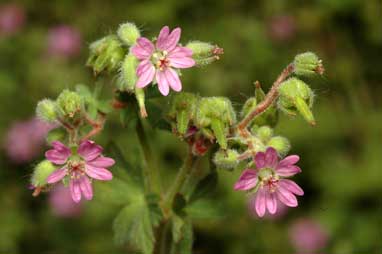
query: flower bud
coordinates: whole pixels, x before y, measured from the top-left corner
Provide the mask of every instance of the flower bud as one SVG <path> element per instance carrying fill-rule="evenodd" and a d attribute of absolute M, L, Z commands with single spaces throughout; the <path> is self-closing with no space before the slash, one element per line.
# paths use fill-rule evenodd
<path fill-rule="evenodd" d="M 210 97 L 208 98 L 202 98 L 199 103 L 198 110 L 196 116 L 196 126 L 200 129 L 210 129 L 213 133 L 219 144 L 221 148 L 226 149 L 227 147 L 227 142 L 226 137 L 229 132 L 229 127 L 233 125 L 236 121 L 236 117 L 235 112 L 229 99 L 222 97 Z"/>
<path fill-rule="evenodd" d="M 126 45 L 131 46 L 135 44 L 137 39 L 140 37 L 140 32 L 138 28 L 137 28 L 135 24 L 128 22 L 127 23 L 121 24 L 118 29 L 117 33 L 119 37 Z"/>
<path fill-rule="evenodd" d="M 296 75 L 305 76 L 312 76 L 316 74 L 318 74 L 322 75 L 324 71 L 323 64 L 322 66 L 322 62 L 317 56 L 317 55 L 312 52 L 304 52 L 306 53 L 299 54 L 295 57 L 294 62 L 294 71 Z"/>
<path fill-rule="evenodd" d="M 36 114 L 38 118 L 46 122 L 51 123 L 57 120 L 56 105 L 57 104 L 53 101 L 49 99 L 45 99 L 38 102 L 36 109 Z"/>
<path fill-rule="evenodd" d="M 125 52 L 122 47 L 120 42 L 116 36 L 111 35 L 105 37 L 90 44 L 90 55 L 87 62 L 87 66 L 92 67 L 96 75 L 104 70 L 110 72 L 115 71 L 118 69 L 125 54 Z"/>
<path fill-rule="evenodd" d="M 258 128 L 257 129 L 255 133 L 259 137 L 261 141 L 265 143 L 269 141 L 273 135 L 273 129 L 267 126 L 262 126 Z"/>
<path fill-rule="evenodd" d="M 167 114 L 168 118 L 176 122 L 176 129 L 179 134 L 184 135 L 188 129 L 191 121 L 194 121 L 195 117 L 195 112 L 199 97 L 195 95 L 190 93 L 186 93 L 182 92 L 182 93 L 175 94 L 172 98 L 169 111 Z"/>
<path fill-rule="evenodd" d="M 56 168 L 51 162 L 47 160 L 43 160 L 43 161 L 36 165 L 36 166 L 32 175 L 31 182 L 31 184 L 35 187 L 41 187 L 47 184 L 46 180 L 47 180 L 48 177 Z"/>
<path fill-rule="evenodd" d="M 142 118 L 146 118 L 148 116 L 145 105 L 145 93 L 144 89 L 136 87 L 135 88 L 135 95 L 140 111 L 140 115 Z"/>
<path fill-rule="evenodd" d="M 234 169 L 239 163 L 238 157 L 239 155 L 237 151 L 236 150 L 228 149 L 226 150 L 219 150 L 219 151 L 215 153 L 213 160 L 213 161 L 218 168 L 229 169 Z"/>
<path fill-rule="evenodd" d="M 255 110 L 255 109 L 257 105 L 257 99 L 254 97 L 252 97 L 248 99 L 247 100 L 243 106 L 241 113 L 241 116 L 244 117 L 249 113 L 254 110 Z"/>
<path fill-rule="evenodd" d="M 195 60 L 197 65 L 206 65 L 220 59 L 219 55 L 223 54 L 223 49 L 209 43 L 198 41 L 192 41 L 187 44 L 186 47 L 192 50 L 193 54 L 192 56 L 194 60 Z"/>
<path fill-rule="evenodd" d="M 291 146 L 289 140 L 284 137 L 278 136 L 274 136 L 276 137 L 272 137 L 267 144 L 268 147 L 273 147 L 279 154 L 279 155 L 283 157 L 284 156 L 289 152 Z"/>
<path fill-rule="evenodd" d="M 75 114 L 81 111 L 83 106 L 83 102 L 81 96 L 75 92 L 69 91 L 70 90 L 65 90 L 61 92 L 56 101 L 58 112 L 60 114 L 66 117 L 72 118 L 76 115 Z"/>
<path fill-rule="evenodd" d="M 137 80 L 136 70 L 138 65 L 138 61 L 136 57 L 132 54 L 128 54 L 124 59 L 121 66 L 119 73 L 119 77 L 117 82 L 117 86 L 119 90 L 124 91 L 130 91 L 130 92 L 134 91 L 136 82 Z"/>
<path fill-rule="evenodd" d="M 298 112 L 303 116 L 306 121 L 312 125 L 315 125 L 314 117 L 311 111 L 311 108 L 313 104 L 314 95 L 312 91 L 307 84 L 300 80 L 296 78 L 291 78 L 287 80 L 280 86 L 279 91 L 280 96 L 278 101 L 278 105 L 281 110 L 290 115 L 294 115 Z"/>

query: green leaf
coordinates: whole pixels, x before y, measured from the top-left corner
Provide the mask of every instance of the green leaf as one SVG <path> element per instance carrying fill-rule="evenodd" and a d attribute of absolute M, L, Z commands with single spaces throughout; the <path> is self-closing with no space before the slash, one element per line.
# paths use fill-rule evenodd
<path fill-rule="evenodd" d="M 181 228 L 181 238 L 179 242 L 177 244 L 176 242 L 172 245 L 171 254 L 191 254 L 192 252 L 193 238 L 193 231 L 192 224 L 190 219 L 185 219 L 184 222 L 183 226 Z M 175 239 L 176 238 L 172 239 L 175 240 Z"/>
<path fill-rule="evenodd" d="M 123 245 L 125 244 L 130 247 L 137 251 L 140 251 L 144 254 L 152 254 L 154 249 L 154 243 L 155 239 L 152 224 L 150 218 L 150 211 L 144 199 L 144 196 L 140 196 L 140 198 L 135 202 L 123 208 L 115 219 L 113 224 L 114 236 L 115 242 L 119 245 Z"/>
<path fill-rule="evenodd" d="M 193 202 L 188 205 L 185 209 L 185 211 L 190 218 L 195 219 L 209 219 L 207 220 L 216 219 L 220 219 L 224 217 L 224 208 L 222 205 L 211 199 L 200 199 L 198 200 Z"/>
<path fill-rule="evenodd" d="M 218 180 L 218 175 L 216 171 L 217 170 L 214 170 L 210 173 L 199 182 L 196 187 L 194 191 L 191 195 L 189 199 L 189 201 L 190 203 L 198 199 L 203 197 L 212 192 L 216 187 Z"/>
<path fill-rule="evenodd" d="M 97 108 L 100 112 L 107 113 L 105 114 L 112 112 L 113 110 L 113 109 L 109 100 L 101 100 L 100 101 L 99 100 L 97 104 Z"/>
<path fill-rule="evenodd" d="M 95 189 L 97 193 L 94 195 L 104 203 L 116 205 L 125 205 L 129 203 L 135 202 L 137 196 L 142 195 L 142 191 L 137 185 L 132 182 L 127 182 L 120 179 L 114 177 L 113 181 L 103 182 L 97 182 Z"/>
<path fill-rule="evenodd" d="M 163 218 L 162 210 L 160 209 L 159 204 L 160 199 L 158 195 L 154 194 L 150 194 L 146 196 L 146 201 L 149 207 L 150 213 L 151 222 L 154 227 L 160 226 L 159 225 Z"/>

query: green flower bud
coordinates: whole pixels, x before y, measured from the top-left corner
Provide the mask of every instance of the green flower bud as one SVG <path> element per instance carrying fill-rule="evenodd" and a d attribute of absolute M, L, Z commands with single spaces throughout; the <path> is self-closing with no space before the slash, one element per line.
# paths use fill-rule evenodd
<path fill-rule="evenodd" d="M 146 118 L 148 116 L 145 105 L 145 93 L 144 89 L 143 89 L 136 87 L 135 88 L 135 96 L 140 110 L 140 114 L 142 118 Z"/>
<path fill-rule="evenodd" d="M 132 54 L 128 54 L 124 59 L 121 66 L 118 79 L 117 84 L 118 89 L 122 91 L 134 91 L 137 80 L 136 70 L 138 65 L 138 61 L 136 57 Z"/>
<path fill-rule="evenodd" d="M 38 118 L 46 122 L 51 123 L 57 120 L 56 105 L 57 104 L 53 101 L 49 99 L 43 99 L 45 100 L 41 100 L 37 105 L 36 110 L 36 114 Z"/>
<path fill-rule="evenodd" d="M 305 76 L 314 76 L 312 75 L 318 74 L 322 75 L 324 71 L 323 64 L 322 66 L 322 61 L 319 59 L 317 55 L 311 52 L 307 52 L 305 53 L 299 54 L 295 57 L 294 62 L 294 71 L 296 75 Z"/>
<path fill-rule="evenodd" d="M 255 110 L 255 109 L 257 105 L 257 99 L 254 97 L 252 97 L 248 99 L 247 100 L 243 106 L 241 113 L 241 117 L 243 117 L 243 118 L 249 113 L 254 110 Z"/>
<path fill-rule="evenodd" d="M 94 42 L 90 46 L 90 55 L 87 62 L 87 66 L 92 67 L 96 75 L 104 70 L 110 72 L 117 71 L 124 57 L 125 52 L 117 36 L 111 35 L 103 38 Z"/>
<path fill-rule="evenodd" d="M 303 116 L 306 121 L 312 125 L 315 125 L 315 120 L 313 115 L 311 111 L 312 105 L 313 105 L 314 95 L 312 91 L 307 84 L 300 80 L 296 78 L 291 78 L 282 83 L 279 89 L 280 98 L 279 96 L 278 105 L 281 110 L 290 115 L 294 115 L 298 112 Z"/>
<path fill-rule="evenodd" d="M 273 129 L 267 126 L 262 126 L 258 128 L 257 129 L 255 133 L 260 139 L 261 141 L 265 143 L 269 141 L 269 140 L 273 135 Z"/>
<path fill-rule="evenodd" d="M 118 29 L 117 33 L 119 37 L 126 45 L 131 46 L 135 44 L 137 39 L 140 37 L 141 37 L 139 29 L 137 28 L 135 24 L 128 22 L 127 23 L 121 24 Z"/>
<path fill-rule="evenodd" d="M 193 54 L 192 56 L 194 60 L 195 60 L 197 65 L 206 65 L 220 59 L 219 55 L 223 54 L 223 49 L 209 43 L 198 41 L 192 41 L 187 44 L 186 47 L 192 50 Z"/>
<path fill-rule="evenodd" d="M 229 169 L 233 169 L 239 164 L 239 160 L 238 159 L 239 155 L 237 151 L 235 150 L 229 149 L 227 150 L 219 150 L 219 151 L 215 153 L 213 160 L 213 161 L 218 168 Z"/>
<path fill-rule="evenodd" d="M 36 165 L 36 166 L 32 175 L 31 182 L 31 184 L 35 187 L 41 187 L 47 184 L 47 182 L 46 181 L 48 177 L 56 168 L 51 162 L 47 160 L 43 160 L 43 161 Z"/>
<path fill-rule="evenodd" d="M 77 113 L 81 111 L 83 107 L 83 101 L 81 96 L 75 92 L 69 91 L 70 90 L 65 90 L 61 92 L 56 101 L 58 112 L 60 114 L 64 116 L 64 117 L 68 117 L 73 118 L 76 114 Z"/>
<path fill-rule="evenodd" d="M 191 121 L 193 122 L 195 118 L 196 107 L 199 101 L 199 97 L 195 95 L 190 93 L 186 93 L 182 92 L 183 93 L 174 94 L 171 101 L 170 105 L 170 109 L 168 113 L 167 112 L 167 117 L 172 121 L 176 121 L 176 129 L 179 134 L 184 135 L 189 127 Z"/>
<path fill-rule="evenodd" d="M 231 103 L 228 98 L 220 97 L 210 97 L 208 98 L 202 98 L 199 104 L 195 122 L 197 127 L 202 130 L 206 128 L 212 130 L 221 148 L 226 149 L 227 147 L 227 142 L 226 137 L 229 132 L 229 127 L 233 125 L 236 121 L 236 115 Z"/>
<path fill-rule="evenodd" d="M 267 144 L 267 146 L 272 147 L 279 153 L 279 155 L 283 157 L 284 156 L 288 153 L 291 147 L 290 142 L 284 137 L 278 136 L 274 136 L 276 137 L 272 137 Z"/>

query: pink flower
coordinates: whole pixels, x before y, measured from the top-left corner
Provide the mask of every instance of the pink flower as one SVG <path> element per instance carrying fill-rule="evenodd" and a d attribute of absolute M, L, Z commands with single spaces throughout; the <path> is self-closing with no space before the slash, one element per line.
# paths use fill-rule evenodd
<path fill-rule="evenodd" d="M 256 170 L 254 169 L 246 169 L 235 184 L 234 189 L 246 191 L 254 189 L 257 190 L 256 194 L 256 198 L 252 198 L 250 206 L 255 210 L 259 217 L 263 217 L 267 209 L 271 214 L 275 214 L 277 210 L 277 200 L 279 200 L 286 205 L 290 207 L 296 207 L 298 203 L 295 195 L 303 195 L 304 193 L 302 189 L 294 182 L 283 178 L 295 175 L 297 173 L 301 172 L 300 168 L 294 164 L 298 162 L 300 156 L 294 155 L 288 156 L 279 162 L 277 153 L 275 149 L 269 147 L 265 153 L 261 152 L 258 152 L 255 157 Z"/>
<path fill-rule="evenodd" d="M 80 215 L 82 211 L 82 207 L 81 203 L 76 203 L 72 200 L 70 190 L 67 188 L 62 184 L 59 184 L 55 186 L 55 187 L 50 193 L 49 200 L 49 204 L 52 210 L 52 212 L 55 216 L 59 217 L 63 217 L 67 218 L 76 217 Z"/>
<path fill-rule="evenodd" d="M 166 26 L 161 29 L 155 45 L 151 41 L 144 37 L 139 38 L 136 45 L 131 48 L 131 52 L 141 61 L 137 69 L 138 80 L 136 86 L 140 88 L 146 87 L 149 84 L 154 80 L 158 85 L 159 90 L 163 96 L 168 96 L 170 87 L 177 92 L 181 91 L 182 85 L 178 75 L 177 69 L 189 68 L 195 65 L 195 61 L 191 58 L 192 54 L 192 50 L 178 45 L 181 33 L 181 28 L 175 28 L 170 34 L 170 27 Z"/>
<path fill-rule="evenodd" d="M 52 184 L 63 180 L 65 176 L 69 176 L 69 185 L 72 198 L 74 202 L 78 203 L 81 199 L 82 194 L 87 200 L 91 200 L 93 196 L 93 192 L 90 178 L 106 181 L 112 179 L 112 173 L 105 168 L 111 167 L 116 162 L 111 158 L 101 156 L 103 148 L 92 141 L 87 140 L 82 142 L 78 147 L 77 151 L 73 151 L 60 142 L 56 141 L 52 142 L 53 149 L 47 151 L 45 155 L 48 160 L 57 165 L 63 165 L 60 169 L 55 170 L 47 179 L 48 184 Z"/>
<path fill-rule="evenodd" d="M 80 51 L 82 42 L 81 35 L 77 30 L 72 27 L 66 25 L 62 25 L 53 28 L 49 31 L 47 40 L 48 46 L 48 53 L 51 55 L 63 57 L 70 57 L 78 55 Z"/>
<path fill-rule="evenodd" d="M 319 223 L 313 220 L 306 218 L 302 218 L 304 219 L 299 219 L 294 222 L 291 227 L 289 231 L 289 235 L 291 243 L 297 251 L 302 251 L 307 252 L 305 251 L 315 252 L 325 247 L 328 241 L 328 235 Z"/>
<path fill-rule="evenodd" d="M 52 129 L 56 127 L 56 125 L 43 122 L 36 118 L 29 119 L 31 120 L 17 122 L 12 125 L 8 131 L 5 138 L 5 146 L 6 152 L 8 156 L 13 162 L 18 163 L 23 163 L 28 162 L 32 160 L 39 155 L 45 143 L 45 138 L 48 132 Z"/>
<path fill-rule="evenodd" d="M 10 35 L 15 33 L 19 31 L 24 25 L 26 17 L 25 16 L 25 12 L 23 7 L 16 4 L 5 4 L 7 5 L 0 6 L 0 37 L 3 35 Z"/>
<path fill-rule="evenodd" d="M 281 16 L 276 16 L 272 18 L 268 24 L 268 33 L 271 38 L 272 39 L 277 42 L 285 42 L 291 40 L 295 36 L 296 32 L 296 24 L 295 20 L 293 16 L 283 15 L 279 15 Z"/>

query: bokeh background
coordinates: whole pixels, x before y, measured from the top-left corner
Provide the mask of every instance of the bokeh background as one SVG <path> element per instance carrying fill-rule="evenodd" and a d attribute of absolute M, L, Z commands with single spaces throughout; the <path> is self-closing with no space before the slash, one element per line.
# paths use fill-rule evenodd
<path fill-rule="evenodd" d="M 295 178 L 305 191 L 297 209 L 285 209 L 276 216 L 260 220 L 248 210 L 245 196 L 231 189 L 240 172 L 220 171 L 218 189 L 201 206 L 210 210 L 195 219 L 194 253 L 246 254 L 251 253 L 323 253 L 340 254 L 363 253 L 382 253 L 382 55 L 382 6 L 380 0 L 312 0 L 308 1 L 256 0 L 215 0 L 105 1 L 101 0 L 33 1 L 0 1 L 0 136 L 1 140 L 0 167 L 0 253 L 125 253 L 124 247 L 115 247 L 113 242 L 112 221 L 120 207 L 107 203 L 96 195 L 93 201 L 73 206 L 66 190 L 60 187 L 37 198 L 32 197 L 28 185 L 33 166 L 42 159 L 45 146 L 44 136 L 50 127 L 34 120 L 34 107 L 41 98 L 54 97 L 64 88 L 73 88 L 78 82 L 94 87 L 95 80 L 90 70 L 84 66 L 88 52 L 88 45 L 96 39 L 116 30 L 119 24 L 128 21 L 136 22 L 146 36 L 155 36 L 163 25 L 182 26 L 182 42 L 195 39 L 213 42 L 224 48 L 225 53 L 219 61 L 205 68 L 194 68 L 183 72 L 184 90 L 198 93 L 204 96 L 229 96 L 238 108 L 254 91 L 253 81 L 259 80 L 264 88 L 268 88 L 278 74 L 298 53 L 310 50 L 316 52 L 323 60 L 326 72 L 323 77 L 308 81 L 316 93 L 315 113 L 318 125 L 312 129 L 301 118 L 291 119 L 283 116 L 275 132 L 291 139 L 292 152 L 301 155 L 300 165 L 304 172 Z M 159 168 L 167 174 L 174 174 L 181 163 L 184 145 L 168 133 L 158 130 L 151 138 L 156 154 Z M 105 133 L 96 140 L 104 145 L 113 138 L 132 161 L 137 151 L 135 140 L 129 131 L 119 127 L 117 115 L 108 122 Z M 200 170 L 209 165 L 205 161 Z"/>

